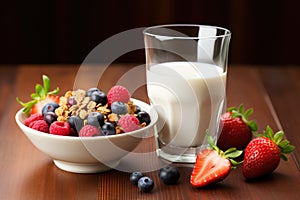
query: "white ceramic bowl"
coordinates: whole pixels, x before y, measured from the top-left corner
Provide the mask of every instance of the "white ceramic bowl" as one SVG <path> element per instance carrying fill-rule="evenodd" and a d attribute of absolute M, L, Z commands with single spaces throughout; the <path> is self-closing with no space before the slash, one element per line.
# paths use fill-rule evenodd
<path fill-rule="evenodd" d="M 120 160 L 135 148 L 144 137 L 149 137 L 149 134 L 153 134 L 154 125 L 157 121 L 158 116 L 155 109 L 151 109 L 149 105 L 141 101 L 134 99 L 132 99 L 134 103 L 150 114 L 151 119 L 151 123 L 147 126 L 132 132 L 109 136 L 89 137 L 85 137 L 61 136 L 44 133 L 30 128 L 24 125 L 26 117 L 22 112 L 22 109 L 17 112 L 15 118 L 18 125 L 35 147 L 52 158 L 57 167 L 63 170 L 76 173 L 94 173 L 107 171 L 117 166 Z"/>

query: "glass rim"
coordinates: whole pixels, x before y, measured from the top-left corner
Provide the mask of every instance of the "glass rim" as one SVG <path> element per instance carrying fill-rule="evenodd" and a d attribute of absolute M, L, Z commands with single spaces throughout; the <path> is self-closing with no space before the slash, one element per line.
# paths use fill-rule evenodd
<path fill-rule="evenodd" d="M 165 25 L 160 25 L 152 26 L 145 28 L 143 31 L 144 36 L 159 37 L 178 39 L 203 39 L 222 38 L 231 36 L 231 31 L 225 28 L 217 26 L 209 25 L 191 24 L 163 24 Z M 213 28 L 215 29 L 224 31 L 224 34 L 207 36 L 172 36 L 160 34 L 155 34 L 148 31 L 160 28 L 167 28 L 169 27 L 182 27 L 180 28 L 189 27 L 195 27 L 202 28 L 200 27 L 207 28 Z"/>

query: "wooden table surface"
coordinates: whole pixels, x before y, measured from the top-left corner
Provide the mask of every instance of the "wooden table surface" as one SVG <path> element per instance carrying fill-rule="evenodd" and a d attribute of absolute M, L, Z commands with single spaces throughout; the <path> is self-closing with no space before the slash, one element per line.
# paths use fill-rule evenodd
<path fill-rule="evenodd" d="M 29 100 L 30 93 L 34 92 L 35 83 L 41 83 L 41 74 L 46 74 L 51 78 L 53 87 L 59 86 L 62 93 L 73 88 L 75 80 L 85 80 L 76 85 L 85 89 L 94 85 L 94 80 L 99 78 L 98 70 L 103 69 L 99 66 L 92 66 L 80 67 L 76 65 L 19 65 L 17 66 L 0 66 L 0 110 L 1 114 L 0 129 L 0 199 L 145 199 L 243 199 L 298 199 L 300 194 L 300 119 L 299 115 L 300 111 L 299 105 L 300 99 L 300 67 L 286 66 L 282 67 L 262 66 L 229 66 L 227 90 L 227 106 L 237 106 L 243 102 L 246 108 L 253 107 L 255 111 L 252 118 L 256 120 L 261 131 L 269 124 L 274 130 L 284 130 L 288 139 L 296 146 L 295 152 L 289 156 L 289 162 L 281 161 L 280 165 L 271 176 L 256 182 L 248 182 L 243 178 L 240 166 L 223 181 L 211 187 L 200 189 L 193 188 L 189 183 L 189 177 L 193 166 L 180 166 L 181 178 L 177 185 L 168 186 L 161 183 L 158 178 L 157 171 L 147 172 L 148 176 L 152 177 L 155 183 L 155 189 L 149 194 L 139 192 L 137 188 L 129 182 L 129 173 L 113 170 L 104 173 L 92 174 L 78 174 L 66 172 L 57 168 L 49 157 L 36 149 L 16 125 L 14 118 L 16 111 L 21 107 L 15 100 L 16 96 L 23 100 Z M 134 97 L 148 102 L 145 84 L 145 72 L 143 67 L 135 67 L 138 65 L 129 65 L 115 64 L 107 69 L 99 81 L 99 87 L 106 91 L 113 85 L 129 77 L 133 81 L 142 80 L 138 83 L 140 87 L 133 93 Z M 153 138 L 149 138 L 141 143 L 137 148 L 154 150 Z"/>

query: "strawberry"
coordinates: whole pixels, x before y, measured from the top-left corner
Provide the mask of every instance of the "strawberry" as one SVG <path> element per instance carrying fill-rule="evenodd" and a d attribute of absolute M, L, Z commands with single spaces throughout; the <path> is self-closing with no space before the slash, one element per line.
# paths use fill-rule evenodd
<path fill-rule="evenodd" d="M 234 148 L 230 148 L 224 152 L 218 148 L 215 144 L 213 140 L 210 136 L 207 136 L 209 144 L 211 148 L 207 148 L 203 150 L 197 155 L 195 164 L 191 175 L 190 180 L 191 185 L 198 188 L 222 181 L 230 174 L 231 169 L 236 168 L 234 167 L 242 162 L 237 162 L 232 159 L 239 157 L 243 152 Z"/>
<path fill-rule="evenodd" d="M 251 133 L 257 131 L 257 126 L 254 120 L 250 121 L 249 122 L 248 118 L 253 112 L 252 108 L 245 111 L 243 105 L 240 105 L 238 109 L 234 107 L 228 108 L 227 112 L 221 115 L 221 123 L 220 123 L 222 128 L 217 144 L 218 147 L 223 150 L 228 149 L 232 147 L 236 147 L 238 149 L 245 149 L 247 145 L 251 140 L 253 134 Z"/>
<path fill-rule="evenodd" d="M 36 92 L 31 94 L 31 96 L 32 100 L 28 102 L 25 103 L 21 101 L 18 97 L 16 98 L 17 102 L 21 104 L 24 107 L 23 112 L 23 113 L 32 115 L 37 113 L 41 113 L 43 106 L 48 103 L 51 102 L 59 103 L 59 96 L 55 95 L 56 94 L 59 92 L 59 88 L 58 87 L 54 90 L 53 91 L 49 91 L 50 89 L 50 79 L 45 75 L 42 76 L 43 80 L 43 86 L 39 84 L 36 84 L 35 88 Z"/>
<path fill-rule="evenodd" d="M 252 140 L 247 146 L 245 150 L 244 158 L 244 162 L 242 166 L 242 173 L 246 179 L 255 179 L 272 173 L 278 166 L 280 162 L 280 158 L 286 161 L 287 159 L 286 154 L 290 153 L 296 148 L 290 144 L 288 140 L 283 139 L 284 133 L 283 131 L 278 131 L 275 135 L 273 131 L 268 125 L 266 129 L 262 134 L 258 134 L 258 137 Z"/>

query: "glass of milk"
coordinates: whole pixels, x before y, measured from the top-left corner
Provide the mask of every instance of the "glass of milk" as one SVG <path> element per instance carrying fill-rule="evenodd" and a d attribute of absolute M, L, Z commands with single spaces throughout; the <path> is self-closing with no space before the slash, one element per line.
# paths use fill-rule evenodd
<path fill-rule="evenodd" d="M 143 33 L 144 37 L 146 57 L 146 66 L 147 88 L 149 99 L 151 104 L 157 111 L 159 115 L 159 120 L 155 128 L 156 151 L 158 156 L 172 162 L 187 163 L 194 163 L 198 152 L 207 145 L 206 134 L 210 135 L 217 141 L 221 128 L 219 124 L 220 116 L 226 106 L 226 80 L 228 55 L 231 32 L 224 28 L 211 26 L 180 24 L 171 24 L 167 25 L 155 26 L 146 28 Z"/>

